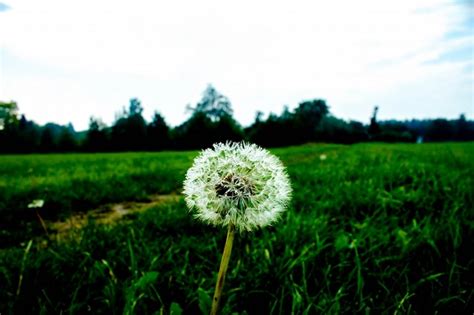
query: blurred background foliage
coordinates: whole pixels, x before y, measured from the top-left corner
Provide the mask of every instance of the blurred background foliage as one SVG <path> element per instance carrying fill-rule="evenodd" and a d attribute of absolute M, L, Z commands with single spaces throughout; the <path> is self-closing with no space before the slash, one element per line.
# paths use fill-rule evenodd
<path fill-rule="evenodd" d="M 317 99 L 303 101 L 292 111 L 285 105 L 281 114 L 270 113 L 266 118 L 262 112 L 257 111 L 255 121 L 249 126 L 243 127 L 233 117 L 232 103 L 210 84 L 205 90 L 200 101 L 194 106 L 186 106 L 190 116 L 185 122 L 173 128 L 168 125 L 161 113 L 155 112 L 149 122 L 142 116 L 143 108 L 141 102 L 136 97 L 131 99 L 128 106 L 118 113 L 115 122 L 109 127 L 98 118 L 91 116 L 88 130 L 77 132 L 71 124 L 63 126 L 52 123 L 40 126 L 18 113 L 18 105 L 14 102 L 0 102 L 0 153 L 63 152 L 98 152 L 147 151 L 197 149 L 208 147 L 217 142 L 229 140 L 237 141 L 245 140 L 267 147 L 279 147 L 314 142 L 338 143 L 347 144 L 370 141 L 387 142 L 474 141 L 474 121 L 467 120 L 463 113 L 456 119 L 431 119 L 399 121 L 395 120 L 378 121 L 377 116 L 379 107 L 375 106 L 368 125 L 357 121 L 346 121 L 332 115 L 325 100 Z"/>

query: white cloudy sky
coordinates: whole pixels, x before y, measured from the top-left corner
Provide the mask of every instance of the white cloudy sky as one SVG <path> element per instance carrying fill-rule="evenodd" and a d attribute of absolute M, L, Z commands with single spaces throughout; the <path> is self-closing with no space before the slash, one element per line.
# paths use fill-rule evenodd
<path fill-rule="evenodd" d="M 280 113 L 284 104 L 293 109 L 302 99 L 325 98 L 335 116 L 367 122 L 374 105 L 380 105 L 379 118 L 457 117 L 464 112 L 472 120 L 474 112 L 473 94 L 474 82 L 473 72 L 474 6 L 472 0 L 462 1 L 414 0 L 400 1 L 274 1 L 226 1 L 202 0 L 198 1 L 36 0 L 0 0 L 0 100 L 17 100 L 21 112 L 39 123 L 50 121 L 61 123 L 72 122 L 78 130 L 86 128 L 91 114 L 111 124 L 116 113 L 133 97 L 138 97 L 145 108 L 145 115 L 148 119 L 154 110 L 161 112 L 170 124 L 177 125 L 187 118 L 185 104 L 195 104 L 209 82 L 232 101 L 236 118 L 246 126 L 254 120 L 256 110 Z"/>

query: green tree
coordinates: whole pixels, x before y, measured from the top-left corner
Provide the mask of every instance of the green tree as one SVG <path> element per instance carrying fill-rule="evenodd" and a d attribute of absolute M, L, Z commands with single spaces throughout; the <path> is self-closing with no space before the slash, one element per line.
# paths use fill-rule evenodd
<path fill-rule="evenodd" d="M 58 150 L 62 152 L 68 152 L 75 151 L 77 148 L 77 141 L 74 135 L 75 133 L 74 129 L 72 125 L 73 124 L 68 124 L 68 126 L 62 128 L 62 129 L 59 134 L 58 145 Z"/>
<path fill-rule="evenodd" d="M 188 106 L 188 110 L 190 110 L 194 113 L 198 112 L 204 114 L 213 121 L 217 121 L 226 116 L 232 117 L 233 113 L 232 107 L 230 102 L 228 98 L 216 90 L 210 83 L 203 93 L 202 97 L 200 101 L 194 108 Z"/>
<path fill-rule="evenodd" d="M 15 125 L 18 123 L 18 107 L 16 102 L 12 101 L 8 102 L 4 102 L 0 101 L 0 131 L 3 131 L 9 128 L 10 126 Z"/>
<path fill-rule="evenodd" d="M 16 147 L 17 143 L 16 139 L 18 134 L 18 107 L 15 101 L 7 102 L 0 102 L 0 152 L 14 152 Z"/>
<path fill-rule="evenodd" d="M 89 127 L 86 136 L 84 144 L 84 148 L 86 151 L 95 152 L 107 151 L 109 148 L 109 139 L 107 130 L 107 126 L 99 119 L 91 117 L 89 123 Z"/>
<path fill-rule="evenodd" d="M 40 139 L 41 131 L 39 126 L 32 121 L 28 121 L 25 115 L 21 115 L 21 117 L 18 123 L 18 128 L 17 147 L 14 152 L 23 152 L 21 153 L 29 152 L 33 152 L 37 151 L 40 143 Z"/>
<path fill-rule="evenodd" d="M 54 133 L 52 128 L 48 126 L 44 126 L 41 133 L 40 143 L 40 147 L 41 151 L 46 152 L 52 152 L 56 150 L 57 146 L 56 140 L 54 136 Z"/>
<path fill-rule="evenodd" d="M 456 132 L 454 124 L 446 119 L 436 119 L 431 122 L 428 128 L 426 134 L 426 138 L 430 141 L 452 141 Z"/>
<path fill-rule="evenodd" d="M 376 138 L 377 136 L 380 132 L 380 128 L 379 124 L 377 120 L 377 115 L 379 108 L 378 106 L 375 106 L 370 120 L 370 124 L 368 130 L 369 136 L 372 138 Z"/>
<path fill-rule="evenodd" d="M 130 101 L 128 110 L 124 110 L 123 114 L 119 116 L 113 126 L 111 135 L 113 148 L 119 151 L 137 151 L 146 149 L 147 137 L 147 125 L 142 115 L 143 109 L 139 100 L 133 97 Z"/>
<path fill-rule="evenodd" d="M 131 98 L 130 101 L 128 113 L 129 118 L 130 117 L 136 115 L 142 115 L 143 109 L 143 108 L 139 99 L 135 98 Z"/>
<path fill-rule="evenodd" d="M 456 136 L 457 140 L 464 141 L 471 140 L 473 139 L 472 135 L 472 131 L 469 130 L 469 124 L 464 114 L 461 114 L 459 118 L 457 119 L 455 123 L 456 127 Z"/>
<path fill-rule="evenodd" d="M 148 148 L 152 150 L 163 150 L 170 147 L 170 129 L 168 125 L 167 125 L 163 116 L 157 112 L 155 112 L 152 119 L 151 123 L 147 126 Z"/>
<path fill-rule="evenodd" d="M 214 142 L 237 141 L 243 140 L 244 136 L 242 128 L 238 123 L 232 116 L 228 115 L 224 115 L 218 121 L 214 123 L 214 129 L 213 138 Z"/>
<path fill-rule="evenodd" d="M 312 100 L 301 102 L 294 112 L 295 117 L 296 129 L 298 132 L 298 137 L 297 141 L 301 143 L 312 141 L 316 140 L 316 131 L 322 119 L 329 113 L 329 109 L 327 105 L 325 100 L 319 99 Z"/>
<path fill-rule="evenodd" d="M 209 147 L 213 144 L 213 139 L 214 125 L 210 118 L 204 113 L 200 112 L 194 112 L 190 118 L 182 124 L 173 130 L 173 139 L 177 148 L 182 149 L 199 149 Z"/>
<path fill-rule="evenodd" d="M 188 120 L 174 130 L 173 134 L 173 138 L 178 148 L 187 148 L 192 149 L 205 148 L 211 146 L 214 142 L 237 141 L 243 140 L 244 136 L 242 128 L 232 116 L 233 113 L 231 103 L 228 98 L 220 93 L 210 84 L 204 92 L 200 102 L 194 107 L 188 106 L 188 110 L 191 110 L 192 114 Z"/>

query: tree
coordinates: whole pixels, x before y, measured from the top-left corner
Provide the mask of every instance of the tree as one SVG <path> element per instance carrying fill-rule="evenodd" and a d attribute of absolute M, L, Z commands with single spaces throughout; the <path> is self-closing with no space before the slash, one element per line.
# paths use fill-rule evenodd
<path fill-rule="evenodd" d="M 13 148 L 15 152 L 20 152 L 24 153 L 29 152 L 33 152 L 37 151 L 39 146 L 40 140 L 41 130 L 40 132 L 40 127 L 33 122 L 32 121 L 28 121 L 25 115 L 21 115 L 21 117 L 18 123 L 18 132 L 16 142 L 17 143 L 16 148 Z"/>
<path fill-rule="evenodd" d="M 188 109 L 194 113 L 198 112 L 204 114 L 214 122 L 220 120 L 223 116 L 228 116 L 232 117 L 233 113 L 232 107 L 230 102 L 228 98 L 216 90 L 210 83 L 203 93 L 202 97 L 199 103 L 194 108 L 188 106 Z"/>
<path fill-rule="evenodd" d="M 173 130 L 173 139 L 177 148 L 184 149 L 199 149 L 209 147 L 213 144 L 213 123 L 209 117 L 205 113 L 201 112 L 195 112 L 189 119 L 179 126 Z"/>
<path fill-rule="evenodd" d="M 75 132 L 73 126 L 69 123 L 67 127 L 63 127 L 60 133 L 59 132 L 58 146 L 58 150 L 62 152 L 68 152 L 75 151 L 77 148 L 77 142 L 75 136 L 74 137 Z"/>
<path fill-rule="evenodd" d="M 202 99 L 194 108 L 189 106 L 188 109 L 192 111 L 191 117 L 185 122 L 174 130 L 173 137 L 177 147 L 195 149 L 210 147 L 214 142 L 237 141 L 242 140 L 244 136 L 242 128 L 232 116 L 233 111 L 229 99 L 220 93 L 213 87 L 210 84 L 203 93 Z"/>
<path fill-rule="evenodd" d="M 370 124 L 368 130 L 369 136 L 372 138 L 376 137 L 379 133 L 380 131 L 380 127 L 377 121 L 377 115 L 379 108 L 378 106 L 375 106 L 373 112 L 372 116 L 370 120 Z"/>
<path fill-rule="evenodd" d="M 46 152 L 53 152 L 56 148 L 57 144 L 55 140 L 54 133 L 52 128 L 48 126 L 44 126 L 41 133 L 40 143 L 40 147 L 41 151 Z"/>
<path fill-rule="evenodd" d="M 455 123 L 456 127 L 455 133 L 456 131 L 456 139 L 462 141 L 470 141 L 474 140 L 474 128 L 473 123 L 468 121 L 467 120 L 464 114 L 461 114 L 459 118 L 458 118 Z"/>
<path fill-rule="evenodd" d="M 244 137 L 243 131 L 241 127 L 236 120 L 234 120 L 232 116 L 228 115 L 224 115 L 216 122 L 214 122 L 214 127 L 213 140 L 214 142 L 237 141 L 242 141 Z"/>
<path fill-rule="evenodd" d="M 136 115 L 142 115 L 143 109 L 141 105 L 141 102 L 136 98 L 131 98 L 130 101 L 128 115 L 130 117 Z"/>
<path fill-rule="evenodd" d="M 379 127 L 379 132 L 375 136 L 376 141 L 390 142 L 415 142 L 416 138 L 415 133 L 411 132 L 409 128 L 407 123 L 394 120 L 387 121 L 383 121 L 378 123 Z"/>
<path fill-rule="evenodd" d="M 16 102 L 12 101 L 8 102 L 4 102 L 0 101 L 0 131 L 6 130 L 8 127 L 14 124 L 18 123 L 18 107 Z"/>
<path fill-rule="evenodd" d="M 133 97 L 130 101 L 128 111 L 124 110 L 122 116 L 117 117 L 116 121 L 112 127 L 112 131 L 111 135 L 113 148 L 119 151 L 137 151 L 146 149 L 147 135 L 147 125 L 142 115 L 143 109 L 139 100 Z"/>
<path fill-rule="evenodd" d="M 316 136 L 316 132 L 317 128 L 321 121 L 329 112 L 329 110 L 325 100 L 319 99 L 315 99 L 313 100 L 305 101 L 299 104 L 299 106 L 294 111 L 296 127 L 296 130 L 298 130 L 298 142 L 303 143 L 315 140 Z"/>
<path fill-rule="evenodd" d="M 430 141 L 452 141 L 455 134 L 455 129 L 454 124 L 446 119 L 435 119 L 430 124 L 426 133 L 426 138 Z"/>
<path fill-rule="evenodd" d="M 148 148 L 152 150 L 162 150 L 170 147 L 170 129 L 166 123 L 164 117 L 157 112 L 155 112 L 152 119 L 152 122 L 147 126 Z"/>
<path fill-rule="evenodd" d="M 349 143 L 353 143 L 365 141 L 368 139 L 367 129 L 366 128 L 362 123 L 357 121 L 351 120 L 349 123 L 351 131 Z"/>
<path fill-rule="evenodd" d="M 330 115 L 323 118 L 318 126 L 316 139 L 319 141 L 335 143 L 351 143 L 350 135 L 351 131 L 350 125 L 346 122 L 331 115 Z"/>
<path fill-rule="evenodd" d="M 257 111 L 255 117 L 255 124 L 258 124 L 262 122 L 263 120 L 264 113 L 261 111 Z"/>
<path fill-rule="evenodd" d="M 279 116 L 271 112 L 266 120 L 263 120 L 261 112 L 258 112 L 254 122 L 250 127 L 246 128 L 246 133 L 250 141 L 265 147 L 277 147 L 294 144 L 296 139 L 294 137 L 296 133 L 295 128 L 295 118 L 294 114 L 290 112 L 287 106 L 285 106 L 281 115 Z"/>
<path fill-rule="evenodd" d="M 18 107 L 15 101 L 7 102 L 0 102 L 0 152 L 10 152 L 15 150 L 16 143 L 16 139 L 18 126 Z"/>
<path fill-rule="evenodd" d="M 107 151 L 109 147 L 109 139 L 107 131 L 107 126 L 99 119 L 91 117 L 89 121 L 89 126 L 84 144 L 84 149 L 91 152 L 100 152 Z"/>

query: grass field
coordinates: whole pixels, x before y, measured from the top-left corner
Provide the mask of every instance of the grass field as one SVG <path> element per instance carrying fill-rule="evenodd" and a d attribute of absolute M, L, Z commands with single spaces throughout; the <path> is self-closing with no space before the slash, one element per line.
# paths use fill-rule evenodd
<path fill-rule="evenodd" d="M 280 221 L 272 227 L 249 234 L 237 235 L 224 290 L 222 314 L 355 314 L 471 314 L 474 310 L 473 290 L 474 286 L 474 143 L 412 145 L 362 144 L 350 146 L 330 145 L 310 145 L 272 150 L 287 166 L 294 191 L 292 203 Z M 207 226 L 193 220 L 181 197 L 147 204 L 153 195 L 180 195 L 184 174 L 198 152 L 166 152 L 160 153 L 87 154 L 0 156 L 0 314 L 181 314 L 201 314 L 209 310 L 226 231 Z M 126 201 L 140 201 L 146 210 L 130 214 L 113 224 L 99 224 L 92 219 L 68 238 L 55 239 L 52 223 L 105 205 Z M 37 211 L 48 229 L 46 234 L 34 209 L 27 208 L 36 199 L 44 200 L 44 206 Z"/>

